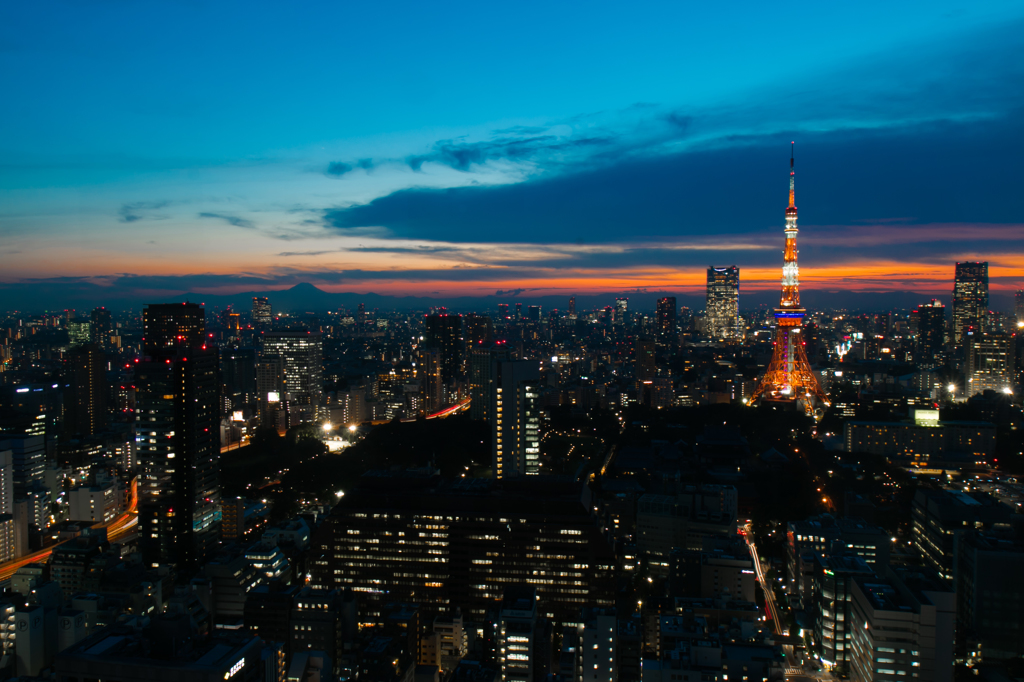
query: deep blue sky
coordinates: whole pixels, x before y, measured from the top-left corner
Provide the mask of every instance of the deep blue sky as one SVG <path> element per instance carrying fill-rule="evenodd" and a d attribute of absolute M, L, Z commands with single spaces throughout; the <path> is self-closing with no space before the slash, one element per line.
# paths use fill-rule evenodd
<path fill-rule="evenodd" d="M 1024 276 L 1024 5 L 1018 2 L 714 3 L 444 3 L 135 3 L 113 1 L 6 3 L 0 13 L 0 257 L 4 282 L 90 282 L 155 295 L 192 290 L 223 291 L 311 282 L 336 290 L 451 294 L 519 287 L 548 291 L 609 290 L 630 287 L 693 290 L 707 264 L 739 264 L 749 287 L 776 287 L 789 140 L 797 139 L 802 261 L 808 287 L 946 291 L 955 259 L 990 259 L 995 288 L 1013 289 Z"/>

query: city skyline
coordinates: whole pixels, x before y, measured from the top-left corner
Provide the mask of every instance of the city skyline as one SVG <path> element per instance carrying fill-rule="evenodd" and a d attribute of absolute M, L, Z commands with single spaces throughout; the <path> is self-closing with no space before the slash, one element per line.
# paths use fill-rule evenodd
<path fill-rule="evenodd" d="M 326 291 L 445 297 L 527 290 L 538 296 L 643 290 L 699 294 L 707 262 L 736 263 L 744 271 L 744 292 L 770 292 L 778 287 L 778 195 L 784 182 L 786 145 L 796 138 L 803 188 L 802 281 L 806 290 L 905 291 L 948 298 L 953 262 L 989 261 L 992 297 L 1001 301 L 1024 282 L 1023 199 L 1015 189 L 1022 146 L 1019 87 L 1024 12 L 1010 5 L 887 6 L 884 27 L 870 13 L 805 7 L 784 16 L 753 5 L 731 20 L 711 10 L 656 8 L 663 21 L 592 11 L 577 31 L 578 12 L 553 11 L 544 27 L 505 28 L 488 12 L 425 17 L 410 7 L 386 34 L 319 43 L 305 15 L 284 13 L 276 46 L 255 51 L 250 42 L 271 28 L 259 11 L 214 42 L 232 7 L 172 8 L 158 17 L 165 25 L 155 49 L 135 36 L 157 11 L 72 10 L 51 26 L 37 7 L 8 10 L 23 33 L 7 36 L 3 59 L 18 105 L 0 114 L 7 128 L 21 133 L 7 140 L 0 176 L 0 250 L 5 266 L 0 288 L 16 308 L 29 287 L 80 292 L 96 285 L 112 299 L 281 290 L 306 281 Z M 455 39 L 480 25 L 493 26 L 497 39 L 546 42 L 540 53 L 486 54 L 470 66 Z M 598 45 L 603 38 L 616 38 L 615 60 Z M 372 10 L 346 20 L 380 25 Z M 58 96 L 74 98 L 75 116 L 66 115 Z M 564 44 L 554 48 L 550 32 L 560 30 Z"/>

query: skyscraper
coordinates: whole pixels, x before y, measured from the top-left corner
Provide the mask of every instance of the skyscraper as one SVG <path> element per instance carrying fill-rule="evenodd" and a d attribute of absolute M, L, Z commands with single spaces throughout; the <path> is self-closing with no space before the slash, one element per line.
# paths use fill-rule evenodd
<path fill-rule="evenodd" d="M 230 398 L 235 409 L 255 401 L 257 397 L 256 384 L 256 351 L 252 348 L 230 348 L 222 350 L 221 359 L 221 371 L 226 397 Z"/>
<path fill-rule="evenodd" d="M 427 347 L 417 348 L 417 376 L 420 381 L 421 401 L 424 413 L 429 415 L 440 410 L 443 402 L 443 392 L 442 365 L 440 352 L 437 348 Z"/>
<path fill-rule="evenodd" d="M 287 416 L 287 427 L 302 423 L 316 422 L 319 418 L 323 392 L 322 336 L 320 332 L 295 331 L 291 332 L 270 332 L 263 335 L 262 358 L 278 358 L 280 362 L 283 393 L 280 397 Z"/>
<path fill-rule="evenodd" d="M 437 349 L 440 355 L 442 379 L 445 384 L 451 383 L 459 376 L 461 369 L 462 318 L 458 315 L 444 313 L 427 316 L 425 320 L 424 347 Z"/>
<path fill-rule="evenodd" d="M 987 333 L 975 330 L 965 332 L 964 340 L 966 361 L 966 376 L 967 382 L 966 397 L 982 393 L 986 390 L 1009 393 L 1013 390 L 1015 356 L 1012 335 L 1000 333 Z"/>
<path fill-rule="evenodd" d="M 463 332 L 465 343 L 467 349 L 488 345 L 492 342 L 493 334 L 493 324 L 490 317 L 470 314 L 463 317 Z"/>
<path fill-rule="evenodd" d="M 648 339 L 637 338 L 636 342 L 635 351 L 636 374 L 638 381 L 645 381 L 653 379 L 657 374 L 655 343 Z"/>
<path fill-rule="evenodd" d="M 191 303 L 179 304 L 150 304 L 143 310 L 143 356 L 163 359 L 176 354 L 178 349 L 196 347 L 203 345 L 205 332 L 205 311 L 199 304 Z"/>
<path fill-rule="evenodd" d="M 677 339 L 676 316 L 676 297 L 664 297 L 657 300 L 656 315 L 656 325 L 659 341 L 664 345 L 675 347 Z"/>
<path fill-rule="evenodd" d="M 739 296 L 740 274 L 738 266 L 720 267 L 711 266 L 707 270 L 706 301 L 705 323 L 707 336 L 714 340 L 734 340 L 739 338 L 738 294 Z"/>
<path fill-rule="evenodd" d="M 106 349 L 109 345 L 112 331 L 112 319 L 110 311 L 103 307 L 98 307 L 93 310 L 91 314 L 91 341 L 102 349 Z"/>
<path fill-rule="evenodd" d="M 532 321 L 539 322 L 541 318 L 542 307 L 538 305 L 532 305 L 528 307 L 527 314 L 527 320 Z"/>
<path fill-rule="evenodd" d="M 926 365 L 932 365 L 941 364 L 945 346 L 945 308 L 939 301 L 932 299 L 930 303 L 920 305 L 910 314 L 917 320 L 917 362 Z"/>
<path fill-rule="evenodd" d="M 284 419 L 283 406 L 284 386 L 282 362 L 281 358 L 277 356 L 261 356 L 256 358 L 255 363 L 257 402 L 261 427 L 279 429 L 286 426 Z"/>
<path fill-rule="evenodd" d="M 789 204 L 785 212 L 785 247 L 781 298 L 774 314 L 776 325 L 772 359 L 758 387 L 751 397 L 751 403 L 764 400 L 801 406 L 807 414 L 813 411 L 815 401 L 828 405 L 828 399 L 811 368 L 807 356 L 803 334 L 803 321 L 806 311 L 800 304 L 796 240 L 798 233 L 797 223 L 798 213 L 795 203 L 795 177 L 794 160 L 791 151 L 791 162 Z"/>
<path fill-rule="evenodd" d="M 576 315 L 576 299 L 574 295 L 569 298 L 568 311 L 568 315 L 571 319 L 575 319 Z"/>
<path fill-rule="evenodd" d="M 202 344 L 205 329 L 203 309 L 195 304 L 149 305 L 143 313 L 145 360 L 136 366 L 137 449 L 140 464 L 139 503 L 140 548 L 144 560 L 151 565 L 193 566 L 204 559 L 217 544 L 219 531 L 219 416 L 218 351 Z"/>
<path fill-rule="evenodd" d="M 988 308 L 988 287 L 989 279 L 987 262 L 957 262 L 955 268 L 955 275 L 953 295 L 953 343 L 959 346 L 963 341 L 965 329 L 970 328 L 981 331 Z"/>
<path fill-rule="evenodd" d="M 254 327 L 258 329 L 270 329 L 272 322 L 272 309 L 268 297 L 254 297 L 252 307 L 252 317 Z"/>
<path fill-rule="evenodd" d="M 628 298 L 622 297 L 615 299 L 614 315 L 613 324 L 618 325 L 625 324 L 628 316 Z"/>
<path fill-rule="evenodd" d="M 1024 289 L 1018 289 L 1015 294 L 1015 317 L 1018 326 L 1024 325 Z"/>
<path fill-rule="evenodd" d="M 490 401 L 492 436 L 492 458 L 493 476 L 498 479 L 539 473 L 539 431 L 540 415 L 539 392 L 540 380 L 539 363 L 535 360 L 516 360 L 494 359 L 492 369 L 494 380 Z"/>
<path fill-rule="evenodd" d="M 510 347 L 503 340 L 491 345 L 479 345 L 469 349 L 469 385 L 471 401 L 470 408 L 470 419 L 490 420 L 492 414 L 490 410 L 493 387 L 495 379 L 494 372 L 496 360 L 510 360 Z"/>
<path fill-rule="evenodd" d="M 504 320 L 508 319 L 509 315 L 509 304 L 498 304 L 498 315 L 499 319 Z"/>
<path fill-rule="evenodd" d="M 92 436 L 104 431 L 107 421 L 107 404 L 108 388 L 106 380 L 106 357 L 98 344 L 85 344 L 72 349 L 67 355 L 68 389 L 65 394 L 65 431 L 70 436 Z"/>

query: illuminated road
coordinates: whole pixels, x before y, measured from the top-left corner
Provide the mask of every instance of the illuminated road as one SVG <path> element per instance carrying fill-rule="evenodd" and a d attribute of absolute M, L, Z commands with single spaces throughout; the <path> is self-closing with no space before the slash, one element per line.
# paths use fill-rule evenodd
<path fill-rule="evenodd" d="M 109 522 L 94 525 L 93 528 L 106 528 L 109 541 L 113 542 L 134 532 L 134 529 L 138 522 L 137 511 L 137 497 L 133 497 L 132 503 L 128 510 Z M 19 568 L 29 564 L 46 562 L 54 549 L 67 541 L 63 541 L 24 556 L 18 559 L 0 565 L 0 582 L 9 580 Z"/>
<path fill-rule="evenodd" d="M 428 415 L 424 418 L 429 419 L 445 418 L 456 414 L 469 408 L 471 400 L 471 398 L 466 398 L 454 405 L 438 412 Z M 415 422 L 417 418 L 409 418 L 401 420 L 403 422 Z M 383 421 L 381 422 L 373 422 L 376 423 L 388 423 Z"/>
<path fill-rule="evenodd" d="M 773 587 L 765 578 L 755 545 L 752 540 L 752 535 L 749 531 L 749 527 L 746 535 L 746 539 L 754 564 L 757 578 L 762 587 L 765 599 L 767 610 L 772 622 L 773 631 L 777 634 L 784 634 L 783 627 L 775 601 Z"/>

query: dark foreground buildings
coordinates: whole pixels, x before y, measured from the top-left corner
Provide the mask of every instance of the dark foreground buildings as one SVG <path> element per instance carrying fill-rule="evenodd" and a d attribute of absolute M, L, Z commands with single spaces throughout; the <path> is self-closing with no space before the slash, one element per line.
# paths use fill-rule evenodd
<path fill-rule="evenodd" d="M 553 477 L 532 477 L 506 481 L 464 480 L 449 482 L 430 472 L 397 476 L 372 471 L 363 477 L 360 488 L 347 494 L 327 520 L 311 557 L 312 585 L 324 588 L 348 588 L 359 594 L 360 622 L 378 618 L 382 603 L 407 602 L 429 606 L 460 608 L 468 617 L 480 623 L 510 584 L 529 584 L 537 589 L 540 613 L 561 622 L 575 621 L 582 606 L 612 606 L 614 594 L 615 559 L 611 548 L 580 501 L 580 488 L 571 481 Z"/>

